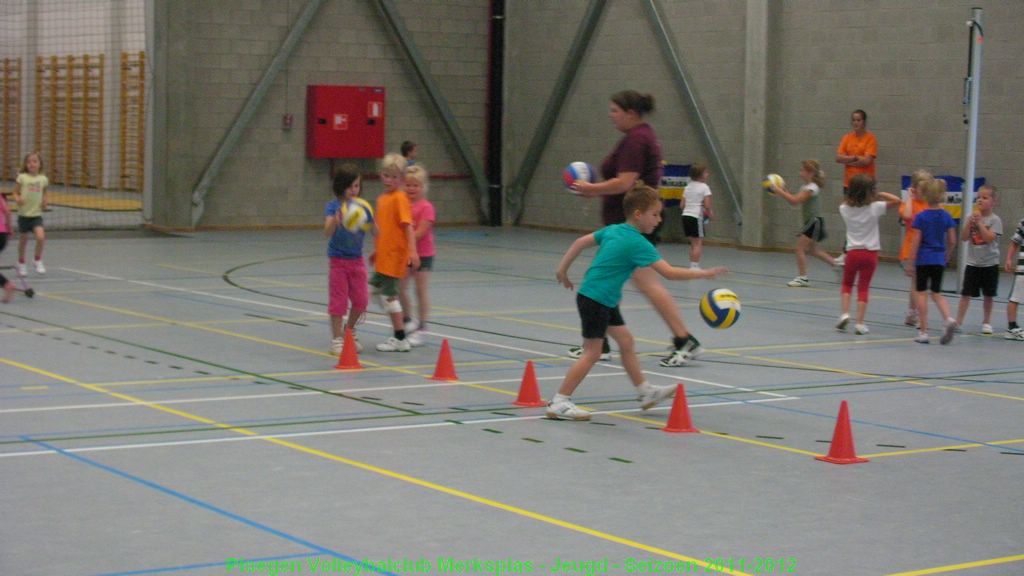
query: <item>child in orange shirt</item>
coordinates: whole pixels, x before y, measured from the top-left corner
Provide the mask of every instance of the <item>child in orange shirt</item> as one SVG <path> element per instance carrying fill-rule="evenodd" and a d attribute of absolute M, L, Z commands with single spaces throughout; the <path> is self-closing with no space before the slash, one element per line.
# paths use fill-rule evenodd
<path fill-rule="evenodd" d="M 917 297 L 914 262 L 910 253 L 912 241 L 919 232 L 912 227 L 913 219 L 922 211 L 928 208 L 928 203 L 921 197 L 921 186 L 926 182 L 934 178 L 931 173 L 923 169 L 919 169 L 912 173 L 907 199 L 901 204 L 900 216 L 904 229 L 904 236 L 899 255 L 899 261 L 905 273 L 910 279 L 910 285 L 908 309 L 905 318 L 905 325 L 917 327 L 919 320 L 917 305 Z"/>
<path fill-rule="evenodd" d="M 379 352 L 408 352 L 411 347 L 404 330 L 402 306 L 399 299 L 399 285 L 409 266 L 417 270 L 421 264 L 417 253 L 410 202 L 402 188 L 407 161 L 400 154 L 390 153 L 384 157 L 381 167 L 381 179 L 384 185 L 384 191 L 377 199 L 375 219 L 378 229 L 374 252 L 369 256 L 375 271 L 369 282 L 379 303 L 391 319 L 394 335 L 375 347 Z"/>

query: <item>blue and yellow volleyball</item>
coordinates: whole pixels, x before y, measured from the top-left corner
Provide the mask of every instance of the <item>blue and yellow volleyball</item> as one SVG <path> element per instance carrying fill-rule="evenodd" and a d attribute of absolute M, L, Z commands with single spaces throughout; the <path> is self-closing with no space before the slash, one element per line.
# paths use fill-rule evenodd
<path fill-rule="evenodd" d="M 343 227 L 350 232 L 365 232 L 369 230 L 373 221 L 373 210 L 370 204 L 366 201 L 360 198 L 353 198 L 342 203 L 341 208 L 341 222 Z"/>
<path fill-rule="evenodd" d="M 713 328 L 720 329 L 730 328 L 739 318 L 741 311 L 741 304 L 737 295 L 731 290 L 724 288 L 716 288 L 708 292 L 702 297 L 699 306 L 701 316 L 707 324 Z"/>

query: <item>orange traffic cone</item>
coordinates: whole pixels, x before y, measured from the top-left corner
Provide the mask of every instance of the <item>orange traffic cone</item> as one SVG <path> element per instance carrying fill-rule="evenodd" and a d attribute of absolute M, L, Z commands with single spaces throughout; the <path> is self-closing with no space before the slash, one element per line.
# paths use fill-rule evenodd
<path fill-rule="evenodd" d="M 842 400 L 828 456 L 816 456 L 816 460 L 837 464 L 848 464 L 868 462 L 867 458 L 860 458 L 856 456 L 853 437 L 849 418 L 847 401 Z"/>
<path fill-rule="evenodd" d="M 457 381 L 458 377 L 455 370 L 448 341 L 444 338 L 440 351 L 436 365 L 434 374 L 430 379 L 444 381 Z"/>
<path fill-rule="evenodd" d="M 360 370 L 362 367 L 358 359 L 358 352 L 351 328 L 346 328 L 342 350 L 339 356 L 339 360 L 334 369 L 347 370 Z"/>
<path fill-rule="evenodd" d="M 532 361 L 528 361 L 526 365 L 517 399 L 512 403 L 517 406 L 530 407 L 542 407 L 547 405 L 541 397 Z"/>
<path fill-rule="evenodd" d="M 699 433 L 699 430 L 693 426 L 691 421 L 683 383 L 678 383 L 675 395 L 666 426 L 661 429 L 665 432 L 676 433 Z"/>

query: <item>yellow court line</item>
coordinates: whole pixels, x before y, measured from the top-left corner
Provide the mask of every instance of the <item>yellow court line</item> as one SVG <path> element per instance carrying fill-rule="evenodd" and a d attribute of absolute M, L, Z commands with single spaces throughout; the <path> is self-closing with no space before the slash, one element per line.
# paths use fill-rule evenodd
<path fill-rule="evenodd" d="M 121 308 L 93 303 L 80 300 L 47 294 L 46 297 L 69 303 L 147 319 L 172 325 L 194 329 L 251 341 L 258 343 L 321 356 L 334 357 L 333 355 L 322 351 L 303 347 L 281 342 L 207 326 L 194 322 L 177 320 Z M 422 374 L 399 367 L 393 366 L 384 366 L 371 362 L 365 362 L 369 365 L 398 373 L 422 376 Z"/>
<path fill-rule="evenodd" d="M 396 471 L 306 446 L 287 440 L 265 436 L 246 428 L 228 425 L 208 418 L 124 394 L 107 390 L 100 386 L 88 384 L 38 368 L 1 357 L 0 362 L 60 381 L 190 420 L 214 426 L 243 435 L 256 437 L 266 442 L 408 483 L 565 529 L 638 550 L 709 568 L 710 564 L 698 558 L 684 555 L 629 539 L 488 498 Z M 746 573 L 722 568 L 719 573 L 735 576 L 752 576 Z"/>
<path fill-rule="evenodd" d="M 1008 556 L 997 558 L 936 567 L 932 568 L 888 574 L 887 576 L 922 576 L 971 569 L 980 567 L 1024 561 L 1024 553 L 1018 555 Z"/>
<path fill-rule="evenodd" d="M 890 338 L 888 339 L 881 339 L 859 340 L 827 342 L 815 342 L 784 344 L 773 344 L 753 346 L 709 349 L 709 352 L 719 352 L 721 353 L 780 350 L 843 347 L 849 348 L 850 346 L 883 344 L 903 342 L 907 342 L 908 338 Z"/>
<path fill-rule="evenodd" d="M 719 438 L 771 448 L 784 451 L 796 453 L 813 457 L 821 456 L 822 454 L 818 453 L 748 438 L 731 434 L 727 434 L 716 432 L 701 430 L 700 433 L 705 434 Z M 665 422 L 623 414 L 615 413 L 607 413 L 606 415 L 623 419 L 663 426 Z"/>
<path fill-rule="evenodd" d="M 978 391 L 953 386 L 939 385 L 933 384 L 912 378 L 906 378 L 886 376 L 807 363 L 756 356 L 747 356 L 730 351 L 722 350 L 715 350 L 718 353 L 800 368 L 810 369 L 858 377 L 875 379 L 890 383 L 900 382 L 937 389 L 1020 401 L 1024 401 L 1024 398 L 1010 395 Z"/>
<path fill-rule="evenodd" d="M 1007 440 L 992 441 L 984 443 L 972 443 L 916 449 L 912 449 L 869 454 L 860 454 L 861 457 L 870 458 L 874 458 L 895 456 L 942 451 L 953 449 L 953 450 L 966 449 L 996 445 L 1008 445 L 1024 442 L 1024 438 Z"/>

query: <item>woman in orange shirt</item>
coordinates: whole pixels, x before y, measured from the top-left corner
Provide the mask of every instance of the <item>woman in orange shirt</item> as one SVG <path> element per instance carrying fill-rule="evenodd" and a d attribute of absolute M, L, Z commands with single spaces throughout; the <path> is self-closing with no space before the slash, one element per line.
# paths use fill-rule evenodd
<path fill-rule="evenodd" d="M 875 165 L 875 160 L 877 156 L 877 141 L 875 135 L 866 129 L 867 116 L 864 110 L 858 109 L 851 112 L 851 131 L 844 135 L 837 150 L 836 162 L 844 166 L 843 191 L 845 197 L 850 180 L 854 175 L 862 173 L 867 174 L 876 180 Z M 844 244 L 843 254 L 836 258 L 837 265 L 843 265 L 845 261 L 845 255 L 846 249 Z"/>

